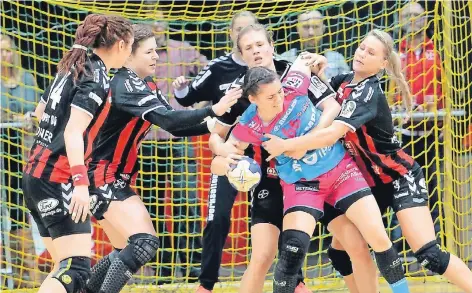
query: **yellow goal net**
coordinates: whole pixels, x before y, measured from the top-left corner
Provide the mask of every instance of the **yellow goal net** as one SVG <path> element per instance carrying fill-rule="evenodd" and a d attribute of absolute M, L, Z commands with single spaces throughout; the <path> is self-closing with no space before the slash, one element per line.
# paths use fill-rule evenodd
<path fill-rule="evenodd" d="M 26 288 L 38 287 L 53 265 L 23 202 L 21 184 L 22 168 L 35 131 L 35 123 L 28 118 L 28 112 L 33 111 L 40 96 L 56 72 L 56 65 L 65 52 L 72 46 L 75 28 L 90 13 L 119 14 L 137 23 L 149 23 L 156 27 L 157 36 L 164 40 L 158 65 L 164 74 L 156 77 L 164 93 L 172 100 L 171 84 L 176 70 L 191 79 L 209 61 L 232 50 L 228 26 L 233 14 L 244 9 L 255 13 L 260 21 L 273 31 L 276 51 L 283 58 L 290 59 L 303 47 L 299 39 L 303 37 L 315 52 L 333 56 L 328 67 L 333 72 L 349 71 L 356 48 L 368 31 L 374 28 L 384 29 L 392 35 L 402 56 L 404 73 L 408 78 L 418 104 L 409 121 L 397 128 L 404 147 L 423 167 L 430 193 L 430 203 L 438 240 L 442 246 L 455 253 L 465 262 L 472 264 L 472 149 L 471 118 L 472 50 L 471 23 L 472 1 L 419 1 L 421 10 L 405 8 L 410 1 L 399 0 L 341 1 L 308 1 L 268 0 L 245 1 L 229 0 L 207 1 L 108 0 L 0 1 L 1 17 L 0 185 L 0 265 L 1 275 L 0 289 L 13 289 L 21 293 Z M 143 288 L 147 286 L 168 284 L 183 291 L 197 281 L 201 256 L 201 238 L 208 214 L 208 196 L 211 157 L 206 136 L 193 139 L 179 139 L 168 136 L 159 129 L 153 129 L 144 142 L 140 153 L 141 169 L 136 187 L 148 208 L 161 240 L 161 247 L 156 260 L 143 268 L 133 279 L 130 287 Z M 232 290 L 241 278 L 250 258 L 250 200 L 245 193 L 237 197 L 231 216 L 230 232 L 224 250 L 218 288 L 222 291 Z M 333 269 L 326 254 L 331 237 L 324 227 L 317 225 L 304 268 L 308 285 L 319 290 L 344 288 L 339 276 Z M 386 228 L 405 261 L 408 278 L 435 279 L 417 263 L 401 232 L 394 216 L 390 212 L 384 217 Z M 102 230 L 94 223 L 92 250 L 95 261 L 110 252 L 112 248 Z M 174 61 L 166 46 L 171 42 L 196 52 L 194 59 Z M 403 112 L 394 106 L 398 104 L 396 86 L 385 81 L 383 85 L 394 111 L 395 124 L 403 119 Z M 413 46 L 405 46 L 405 41 L 414 34 L 422 40 Z M 303 21 L 302 15 L 317 10 L 312 21 Z"/>

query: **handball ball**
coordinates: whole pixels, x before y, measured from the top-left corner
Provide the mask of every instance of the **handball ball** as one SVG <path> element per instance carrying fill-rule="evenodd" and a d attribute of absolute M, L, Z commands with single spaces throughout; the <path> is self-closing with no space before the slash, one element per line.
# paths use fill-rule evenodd
<path fill-rule="evenodd" d="M 228 172 L 227 176 L 230 183 L 236 190 L 243 192 L 247 192 L 252 190 L 260 183 L 262 174 L 260 165 L 254 160 L 248 157 L 244 157 L 236 164 L 231 166 L 231 170 Z"/>

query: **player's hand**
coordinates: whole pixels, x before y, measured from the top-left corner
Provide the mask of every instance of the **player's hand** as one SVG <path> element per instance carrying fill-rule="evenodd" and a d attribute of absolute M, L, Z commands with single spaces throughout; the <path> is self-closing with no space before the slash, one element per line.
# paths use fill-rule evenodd
<path fill-rule="evenodd" d="M 267 151 L 270 155 L 265 161 L 269 161 L 278 156 L 282 154 L 286 151 L 287 151 L 286 145 L 286 141 L 277 136 L 270 134 L 265 134 L 264 136 L 269 139 L 261 144 Z"/>
<path fill-rule="evenodd" d="M 190 81 L 183 76 L 180 76 L 176 78 L 172 83 L 173 88 L 178 91 L 182 90 L 186 87 L 187 87 L 190 82 Z"/>
<path fill-rule="evenodd" d="M 223 143 L 220 148 L 218 154 L 220 156 L 224 157 L 228 157 L 233 154 L 239 155 L 243 155 L 245 151 L 240 148 L 239 147 L 239 142 L 237 141 L 228 141 L 224 143 Z"/>
<path fill-rule="evenodd" d="M 294 151 L 288 151 L 284 152 L 284 155 L 288 157 L 293 159 L 300 160 L 306 155 L 307 151 L 303 150 L 298 150 Z"/>
<path fill-rule="evenodd" d="M 327 58 L 322 55 L 316 54 L 317 53 L 302 52 L 300 55 L 303 60 L 306 61 L 306 65 L 310 67 L 311 71 L 318 76 L 323 76 L 324 72 L 328 65 L 328 61 Z"/>
<path fill-rule="evenodd" d="M 231 170 L 232 166 L 233 165 L 238 164 L 236 163 L 244 157 L 241 155 L 235 154 L 231 154 L 227 157 L 224 157 L 218 156 L 213 159 L 211 165 L 211 170 L 212 174 L 218 175 L 221 176 L 225 175 Z"/>
<path fill-rule="evenodd" d="M 238 87 L 228 90 L 227 93 L 220 100 L 217 104 L 213 105 L 212 108 L 213 112 L 218 116 L 222 116 L 225 112 L 226 113 L 229 108 L 235 104 L 242 95 L 242 89 Z"/>
<path fill-rule="evenodd" d="M 76 224 L 80 221 L 85 222 L 89 211 L 90 204 L 90 200 L 89 195 L 88 186 L 84 185 L 74 186 L 74 189 L 69 208 L 69 212 L 71 215 L 72 219 Z"/>
<path fill-rule="evenodd" d="M 29 132 L 33 132 L 34 128 L 34 122 L 33 117 L 37 117 L 34 114 L 34 112 L 28 112 L 23 115 L 19 114 L 13 114 L 12 116 L 12 120 L 17 121 L 23 123 L 23 129 Z"/>

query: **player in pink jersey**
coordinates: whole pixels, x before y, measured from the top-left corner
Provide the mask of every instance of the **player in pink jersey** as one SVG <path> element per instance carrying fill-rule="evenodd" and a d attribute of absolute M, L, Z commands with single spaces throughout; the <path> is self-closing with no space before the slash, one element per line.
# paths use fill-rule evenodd
<path fill-rule="evenodd" d="M 254 145 L 253 149 L 261 149 L 262 168 L 263 175 L 262 180 L 253 194 L 252 205 L 252 220 L 251 235 L 252 251 L 251 262 L 243 277 L 240 292 L 258 292 L 262 289 L 266 274 L 273 262 L 273 256 L 278 249 L 268 242 L 269 238 L 265 236 L 268 230 L 273 230 L 268 233 L 279 233 L 282 227 L 283 209 L 282 191 L 277 173 L 274 168 L 275 178 L 270 175 L 264 175 L 267 156 L 264 148 Z M 346 230 L 357 232 L 350 234 L 351 239 L 358 238 L 354 243 L 364 245 L 349 245 L 350 241 L 343 243 L 357 269 L 354 269 L 355 281 L 351 271 L 343 274 L 343 276 L 349 276 L 344 279 L 351 293 L 363 292 L 368 293 L 378 293 L 378 280 L 374 277 L 377 269 L 369 252 L 369 247 L 362 241 L 362 236 L 353 223 L 348 220 L 328 226 L 326 219 L 342 214 L 340 210 L 334 208 L 329 205 L 324 206 L 325 214 L 319 221 L 326 226 L 330 232 L 342 233 Z M 243 58 L 250 68 L 257 66 L 263 66 L 276 71 L 283 79 L 291 66 L 283 66 L 283 70 L 278 69 L 278 62 L 273 57 L 274 49 L 269 33 L 263 26 L 253 25 L 245 28 L 240 32 L 240 36 L 236 42 Z M 339 107 L 331 95 L 333 91 L 316 78 L 311 78 L 311 83 L 308 94 L 315 106 L 324 111 L 317 128 L 323 128 L 330 124 L 339 113 Z M 216 155 L 227 157 L 226 152 L 219 152 L 218 148 L 227 151 L 235 147 L 221 141 L 222 147 L 218 147 L 215 138 L 222 141 L 228 131 L 231 128 L 217 123 L 210 141 L 210 146 Z M 222 117 L 225 124 L 233 124 L 237 122 L 237 118 L 242 115 L 245 109 L 251 104 L 247 97 L 239 99 L 238 103 L 232 108 L 230 113 Z M 223 169 L 228 167 L 228 162 L 221 158 L 217 158 L 212 166 L 216 166 L 220 162 Z M 328 253 L 333 261 L 333 266 L 340 271 L 344 271 L 336 264 L 336 256 L 332 256 L 333 249 L 329 249 Z M 269 191 L 269 196 L 259 198 L 258 194 L 263 190 Z M 302 292 L 306 288 L 301 282 L 296 291 Z M 363 286 L 357 289 L 356 281 Z M 243 78 L 240 78 L 238 84 L 242 84 Z M 261 216 L 254 217 L 255 213 Z M 273 250 L 267 248 L 273 246 Z M 219 178 L 226 178 L 224 175 Z"/>
<path fill-rule="evenodd" d="M 343 211 L 361 232 L 374 250 L 379 269 L 394 293 L 409 293 L 401 262 L 384 228 L 380 211 L 368 186 L 357 166 L 339 142 L 335 141 L 332 145 L 316 152 L 309 152 L 299 160 L 290 158 L 282 153 L 276 157 L 276 167 L 283 187 L 284 205 L 283 231 L 281 237 L 280 257 L 274 272 L 274 292 L 294 292 L 296 285 L 296 273 L 303 263 L 316 223 L 322 215 L 325 202 Z M 252 103 L 242 116 L 229 138 L 229 142 L 240 141 L 239 148 L 244 149 L 250 144 L 264 144 L 266 137 L 279 136 L 289 138 L 301 136 L 315 129 L 320 119 L 318 111 L 311 103 L 307 97 L 310 69 L 303 57 L 312 54 L 304 54 L 295 61 L 282 85 L 274 72 L 262 67 L 251 68 L 244 78 L 243 95 L 247 95 Z M 267 233 L 267 239 L 279 237 L 276 233 L 271 235 Z"/>

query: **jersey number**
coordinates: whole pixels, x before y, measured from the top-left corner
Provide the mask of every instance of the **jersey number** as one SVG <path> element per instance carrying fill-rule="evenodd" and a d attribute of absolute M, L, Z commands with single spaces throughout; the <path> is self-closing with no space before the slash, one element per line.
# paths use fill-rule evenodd
<path fill-rule="evenodd" d="M 70 71 L 68 74 L 63 77 L 57 85 L 55 84 L 53 84 L 49 97 L 49 99 L 53 102 L 51 103 L 51 107 L 54 111 L 56 108 L 56 106 L 60 101 L 62 97 L 62 93 L 65 85 L 67 81 L 67 79 L 70 74 Z"/>

